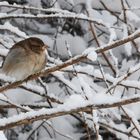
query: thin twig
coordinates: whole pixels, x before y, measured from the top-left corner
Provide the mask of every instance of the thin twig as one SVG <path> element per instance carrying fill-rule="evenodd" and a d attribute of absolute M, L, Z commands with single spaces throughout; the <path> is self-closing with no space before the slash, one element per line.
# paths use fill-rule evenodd
<path fill-rule="evenodd" d="M 90 22 L 89 21 L 90 28 L 93 36 L 98 47 L 100 47 L 101 46 L 98 40 L 94 26 L 94 22 L 93 24 Z M 110 62 L 105 53 L 106 52 L 103 52 L 101 53 L 107 63 L 114 74 L 115 76 L 116 74 L 116 72 L 113 66 Z M 90 17 L 88 10 L 86 10 L 88 17 Z"/>
<path fill-rule="evenodd" d="M 121 130 L 115 127 L 111 126 L 108 124 L 101 122 L 99 122 L 100 126 L 104 127 L 105 128 L 110 129 L 117 132 L 127 135 L 128 137 L 132 137 L 138 139 L 136 140 L 140 140 L 140 138 L 136 136 L 129 132 Z"/>

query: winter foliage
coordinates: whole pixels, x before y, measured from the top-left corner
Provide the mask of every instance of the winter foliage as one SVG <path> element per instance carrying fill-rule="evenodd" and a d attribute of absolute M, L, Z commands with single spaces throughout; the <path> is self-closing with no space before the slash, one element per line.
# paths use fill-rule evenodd
<path fill-rule="evenodd" d="M 5 1 L 1 0 L 0 3 L 0 64 L 1 66 L 9 50 L 13 44 L 19 41 L 32 36 L 42 39 L 49 47 L 46 52 L 47 58 L 46 68 L 42 71 L 29 77 L 22 81 L 18 81 L 13 77 L 7 76 L 0 72 L 0 140 L 139 140 L 140 138 L 140 86 L 140 26 L 140 4 L 139 0 L 53 0 L 9 0 Z"/>

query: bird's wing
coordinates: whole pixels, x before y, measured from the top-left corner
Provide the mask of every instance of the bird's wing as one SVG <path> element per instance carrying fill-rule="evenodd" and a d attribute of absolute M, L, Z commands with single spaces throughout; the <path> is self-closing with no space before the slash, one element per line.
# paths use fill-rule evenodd
<path fill-rule="evenodd" d="M 17 65 L 21 64 L 26 61 L 28 62 L 28 59 L 26 51 L 25 52 L 24 48 L 15 48 L 11 49 L 6 58 L 3 64 L 3 68 L 2 68 L 5 73 L 7 73 L 12 69 L 16 67 Z"/>

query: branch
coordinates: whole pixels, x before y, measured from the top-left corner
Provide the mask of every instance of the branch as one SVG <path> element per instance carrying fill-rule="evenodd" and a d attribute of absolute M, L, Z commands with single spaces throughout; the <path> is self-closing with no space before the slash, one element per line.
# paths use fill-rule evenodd
<path fill-rule="evenodd" d="M 94 104 L 92 105 L 88 104 L 82 107 L 77 107 L 73 106 L 69 108 L 67 107 L 67 110 L 66 107 L 67 105 L 60 105 L 59 107 L 51 109 L 41 109 L 37 111 L 32 111 L 25 113 L 20 114 L 16 116 L 11 117 L 2 119 L 0 119 L 0 130 L 7 129 L 17 126 L 25 124 L 33 123 L 32 122 L 45 119 L 47 120 L 51 118 L 51 119 L 56 117 L 70 114 L 77 113 L 82 111 L 83 112 L 91 111 L 91 109 L 97 110 L 98 109 L 103 109 L 116 107 L 129 104 L 138 102 L 140 101 L 140 97 L 135 97 L 133 98 L 127 99 L 116 102 L 111 103 L 99 104 Z"/>
<path fill-rule="evenodd" d="M 66 10 L 63 10 L 55 8 L 46 8 L 48 9 L 34 7 L 30 6 L 26 6 L 18 5 L 16 4 L 12 5 L 8 3 L 5 3 L 5 5 L 2 1 L 2 4 L 0 1 L 0 7 L 5 7 L 18 9 L 27 10 L 32 10 L 44 12 L 51 13 L 59 13 L 68 14 L 73 13 Z"/>
<path fill-rule="evenodd" d="M 96 32 L 94 25 L 94 23 L 93 25 L 90 21 L 89 23 L 91 30 L 91 32 L 93 36 L 98 47 L 100 47 L 100 43 L 97 37 Z M 109 59 L 108 59 L 106 54 L 105 53 L 101 53 L 108 65 L 114 74 L 115 76 L 116 72 L 113 66 L 110 62 Z M 89 11 L 87 10 L 86 11 L 89 18 L 90 16 Z"/>
<path fill-rule="evenodd" d="M 116 79 L 113 83 L 108 89 L 106 92 L 107 94 L 109 92 L 118 85 L 130 76 L 134 73 L 138 71 L 139 69 L 140 71 L 140 64 L 139 63 L 135 66 L 130 68 L 127 73 L 117 78 Z"/>
<path fill-rule="evenodd" d="M 136 139 L 140 140 L 140 138 L 138 136 L 134 135 L 130 132 L 125 131 L 117 128 L 118 127 L 114 127 L 102 122 L 99 122 L 99 124 L 103 127 L 107 129 L 113 130 L 113 133 L 115 131 L 123 134 L 129 136 L 127 137 L 132 137 Z M 115 134 L 117 135 L 116 132 Z"/>
<path fill-rule="evenodd" d="M 112 83 L 117 79 L 115 78 L 114 77 L 110 75 L 108 76 L 107 72 L 105 75 L 104 73 L 104 78 L 100 71 L 96 70 L 94 70 L 94 72 L 92 74 L 87 72 L 88 71 L 77 70 L 78 73 L 87 75 L 93 78 L 98 78 L 96 79 L 104 80 L 105 77 L 106 81 L 107 82 Z M 140 82 L 135 80 L 123 80 L 122 82 L 118 83 L 118 85 L 123 86 L 127 88 L 134 88 L 140 90 Z M 64 70 L 64 72 L 69 72 L 70 73 L 71 72 L 75 72 L 71 70 Z"/>
<path fill-rule="evenodd" d="M 7 85 L 0 88 L 0 93 L 9 89 L 15 88 L 22 84 L 22 83 L 27 82 L 30 80 L 36 79 L 40 76 L 46 76 L 53 72 L 60 70 L 71 65 L 81 62 L 81 61 L 86 59 L 87 58 L 87 54 L 81 54 L 83 55 L 78 55 L 68 60 L 63 63 L 53 67 L 51 67 L 43 71 L 32 75 L 21 81 L 17 81 Z M 140 37 L 140 32 L 139 30 L 137 31 L 136 32 L 121 40 L 119 40 L 101 47 L 95 50 L 94 49 L 92 50 L 96 52 L 97 53 L 102 53 L 110 49 L 112 49 L 120 46 L 121 45 L 122 45 L 128 42 Z"/>
<path fill-rule="evenodd" d="M 0 20 L 4 20 L 8 19 L 19 18 L 34 19 L 41 19 L 45 20 L 43 19 L 53 18 L 68 19 L 73 19 L 82 20 L 90 22 L 94 22 L 96 24 L 108 27 L 108 24 L 107 24 L 101 20 L 99 19 L 94 19 L 90 18 L 87 16 L 83 14 L 67 13 L 68 14 L 64 13 L 66 14 L 60 13 L 46 15 L 42 14 L 35 15 L 27 14 L 20 14 L 16 15 L 18 14 L 13 14 L 1 13 L 0 18 Z"/>

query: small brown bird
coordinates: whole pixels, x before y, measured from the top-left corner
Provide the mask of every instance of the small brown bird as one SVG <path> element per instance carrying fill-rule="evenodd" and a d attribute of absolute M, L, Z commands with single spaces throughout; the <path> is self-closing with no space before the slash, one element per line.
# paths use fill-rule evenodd
<path fill-rule="evenodd" d="M 15 79 L 18 80 L 22 80 L 26 78 L 30 75 L 36 73 L 40 71 L 44 68 L 45 68 L 46 61 L 46 57 L 45 50 L 47 48 L 47 44 L 46 46 L 41 39 L 35 37 L 31 37 L 29 38 L 28 38 L 19 42 L 14 45 L 13 45 L 3 63 L 2 70 L 5 74 L 9 76 L 17 78 Z"/>

